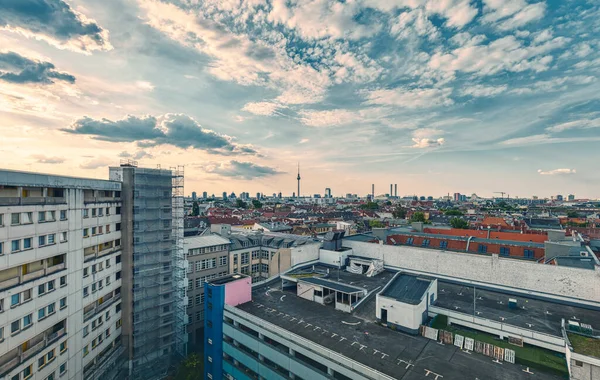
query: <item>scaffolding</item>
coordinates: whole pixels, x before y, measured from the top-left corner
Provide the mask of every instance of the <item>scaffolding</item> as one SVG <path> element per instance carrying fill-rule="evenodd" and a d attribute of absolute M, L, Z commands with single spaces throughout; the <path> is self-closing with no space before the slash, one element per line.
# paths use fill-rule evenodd
<path fill-rule="evenodd" d="M 133 206 L 132 311 L 132 322 L 133 348 L 131 374 L 130 379 L 154 380 L 166 377 L 169 366 L 173 364 L 175 358 L 185 353 L 185 342 L 181 344 L 181 324 L 185 322 L 185 311 L 184 307 L 185 287 L 181 290 L 186 274 L 184 268 L 182 280 L 180 268 L 185 265 L 183 255 L 183 170 L 178 168 L 174 171 L 157 169 L 135 168 L 132 192 Z"/>
<path fill-rule="evenodd" d="M 184 201 L 184 166 L 171 167 L 172 179 L 172 234 L 174 242 L 172 269 L 173 269 L 175 307 L 175 341 L 174 354 L 180 358 L 187 356 L 187 343 L 188 339 L 187 328 L 187 316 L 186 312 L 187 300 L 187 268 L 188 264 L 184 252 L 184 216 L 185 212 Z"/>

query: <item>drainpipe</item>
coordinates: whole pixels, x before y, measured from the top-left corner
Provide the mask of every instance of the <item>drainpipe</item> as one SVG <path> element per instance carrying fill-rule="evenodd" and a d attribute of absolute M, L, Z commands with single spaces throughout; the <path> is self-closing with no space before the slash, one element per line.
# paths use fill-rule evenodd
<path fill-rule="evenodd" d="M 487 239 L 490 239 L 491 226 L 488 226 Z"/>
<path fill-rule="evenodd" d="M 467 243 L 466 252 L 470 251 L 469 250 L 470 243 L 472 238 L 473 238 L 473 236 L 469 236 L 468 239 Z"/>

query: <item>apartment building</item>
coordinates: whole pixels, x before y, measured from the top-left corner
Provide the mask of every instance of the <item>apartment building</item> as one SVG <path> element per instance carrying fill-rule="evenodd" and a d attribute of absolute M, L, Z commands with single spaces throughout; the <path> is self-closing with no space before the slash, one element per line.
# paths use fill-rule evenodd
<path fill-rule="evenodd" d="M 96 379 L 111 379 L 119 376 L 121 347 L 121 209 L 121 182 L 58 176 L 1 170 L 0 175 L 0 378 L 13 380 Z"/>
<path fill-rule="evenodd" d="M 185 308 L 187 303 L 186 292 L 187 285 L 186 272 L 187 265 L 183 253 L 184 210 L 183 187 L 183 168 L 170 170 L 139 168 L 133 163 L 125 163 L 118 167 L 110 167 L 110 179 L 121 183 L 123 204 L 121 226 L 123 246 L 122 264 L 127 270 L 123 272 L 123 344 L 128 362 L 129 379 L 159 379 L 165 377 L 170 366 L 175 364 L 177 359 L 186 354 L 187 347 L 186 320 Z"/>
<path fill-rule="evenodd" d="M 187 312 L 189 323 L 187 327 L 188 337 L 188 342 L 191 350 L 200 350 L 202 347 L 204 324 L 204 303 L 205 299 L 204 288 L 204 283 L 224 276 L 229 273 L 229 249 L 230 241 L 224 237 L 215 234 L 185 238 L 184 243 L 185 254 L 188 263 L 187 274 L 188 285 L 187 292 Z"/>

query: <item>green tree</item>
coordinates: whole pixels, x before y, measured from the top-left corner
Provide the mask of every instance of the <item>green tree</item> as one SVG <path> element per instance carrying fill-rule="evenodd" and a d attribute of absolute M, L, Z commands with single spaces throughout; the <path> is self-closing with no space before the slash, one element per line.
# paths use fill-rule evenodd
<path fill-rule="evenodd" d="M 180 363 L 175 374 L 173 378 L 175 380 L 203 380 L 204 373 L 203 372 L 203 357 L 196 353 L 191 353 Z"/>
<path fill-rule="evenodd" d="M 247 203 L 240 199 L 237 199 L 236 202 L 236 207 L 241 208 L 247 208 Z"/>
<path fill-rule="evenodd" d="M 395 210 L 392 213 L 393 217 L 397 219 L 405 219 L 407 214 L 407 210 L 401 206 L 397 206 Z"/>
<path fill-rule="evenodd" d="M 567 217 L 572 218 L 576 218 L 578 217 L 578 213 L 575 211 L 568 211 L 567 213 Z"/>
<path fill-rule="evenodd" d="M 424 222 L 426 221 L 425 216 L 423 212 L 416 212 L 412 214 L 410 221 L 413 222 Z"/>
<path fill-rule="evenodd" d="M 390 201 L 386 201 L 385 204 L 387 206 L 391 206 L 392 204 L 392 202 Z"/>
<path fill-rule="evenodd" d="M 461 218 L 460 218 L 455 217 L 450 219 L 450 225 L 452 228 L 467 229 L 468 229 L 469 225 L 467 221 Z"/>
<path fill-rule="evenodd" d="M 199 206 L 197 201 L 194 201 L 192 207 L 192 216 L 199 216 L 200 212 Z"/>
<path fill-rule="evenodd" d="M 382 228 L 386 227 L 385 223 L 381 222 L 383 221 L 375 220 L 370 220 L 369 222 L 369 226 L 372 228 Z"/>
<path fill-rule="evenodd" d="M 255 199 L 253 200 L 252 201 L 252 205 L 254 209 L 261 209 L 263 205 L 262 204 L 259 200 Z"/>
<path fill-rule="evenodd" d="M 378 203 L 374 202 L 368 202 L 366 203 L 361 205 L 360 208 L 362 209 L 371 210 L 375 210 L 379 209 L 379 207 Z"/>
<path fill-rule="evenodd" d="M 460 210 L 454 209 L 449 209 L 451 210 L 446 210 L 444 214 L 446 215 L 453 216 L 460 216 L 465 215 Z"/>

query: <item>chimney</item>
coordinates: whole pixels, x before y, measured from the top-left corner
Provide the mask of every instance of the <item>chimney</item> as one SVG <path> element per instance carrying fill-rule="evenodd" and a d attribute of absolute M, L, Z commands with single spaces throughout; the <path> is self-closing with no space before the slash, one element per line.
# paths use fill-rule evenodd
<path fill-rule="evenodd" d="M 394 195 L 395 197 L 399 196 L 397 194 L 397 184 L 395 184 L 395 188 Z"/>
<path fill-rule="evenodd" d="M 372 199 L 374 199 L 374 184 L 372 184 Z"/>
<path fill-rule="evenodd" d="M 390 184 L 390 194 L 389 192 L 390 196 L 393 196 L 393 184 Z"/>

